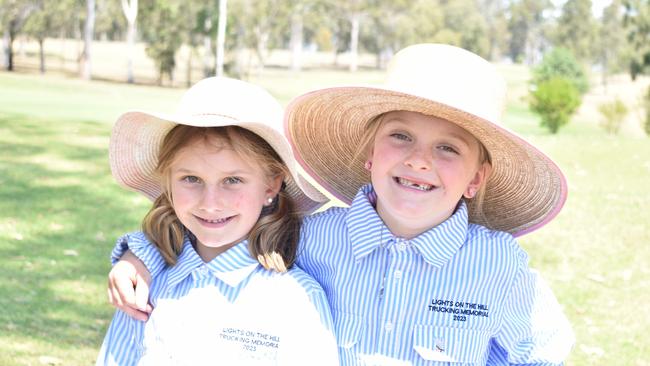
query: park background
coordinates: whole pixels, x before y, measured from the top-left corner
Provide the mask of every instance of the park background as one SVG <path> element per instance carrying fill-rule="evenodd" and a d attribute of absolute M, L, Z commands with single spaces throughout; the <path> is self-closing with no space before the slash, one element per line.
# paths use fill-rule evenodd
<path fill-rule="evenodd" d="M 437 1 L 229 0 L 222 50 L 219 46 L 219 7 L 226 1 L 118 0 L 68 0 L 56 1 L 0 0 L 0 25 L 4 34 L 0 76 L 0 255 L 5 259 L 0 267 L 0 365 L 91 365 L 95 358 L 113 312 L 106 295 L 106 276 L 110 268 L 109 253 L 117 236 L 136 229 L 150 204 L 144 197 L 118 187 L 109 173 L 107 150 L 111 127 L 119 114 L 131 109 L 172 112 L 188 85 L 223 69 L 224 74 L 261 84 L 285 105 L 294 97 L 313 88 L 345 84 L 377 85 L 383 81 L 385 64 L 396 50 L 414 42 L 445 42 L 465 47 L 493 61 L 508 81 L 509 95 L 504 124 L 547 152 L 566 173 L 570 192 L 563 211 L 547 226 L 518 240 L 531 256 L 531 266 L 539 270 L 549 282 L 572 323 L 577 339 L 567 365 L 650 365 L 650 269 L 647 264 L 650 257 L 650 139 L 647 134 L 650 50 L 650 3 L 646 1 L 569 1 L 489 0 Z M 535 73 L 546 54 L 560 47 L 569 51 L 583 68 L 591 85 L 567 124 L 554 133 L 540 124 L 540 116 L 530 109 Z M 617 116 L 614 129 L 605 128 L 602 107 L 619 100 L 628 112 Z M 127 15 L 138 25 L 130 34 Z"/>

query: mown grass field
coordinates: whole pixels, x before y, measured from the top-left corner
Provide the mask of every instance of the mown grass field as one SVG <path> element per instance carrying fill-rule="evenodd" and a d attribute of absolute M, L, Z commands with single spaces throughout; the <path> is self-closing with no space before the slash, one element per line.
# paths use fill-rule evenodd
<path fill-rule="evenodd" d="M 108 256 L 116 238 L 124 232 L 136 230 L 149 202 L 138 195 L 119 188 L 112 180 L 107 160 L 108 140 L 112 124 L 119 114 L 129 109 L 142 109 L 172 112 L 183 90 L 100 82 L 88 82 L 57 76 L 41 76 L 0 72 L 0 254 L 5 260 L 0 269 L 0 365 L 92 365 L 113 312 L 106 299 L 106 275 L 109 270 Z M 539 270 L 550 283 L 572 323 L 578 338 L 567 365 L 650 365 L 650 338 L 646 336 L 650 321 L 650 244 L 650 193 L 650 138 L 634 135 L 609 136 L 602 131 L 594 120 L 578 117 L 555 137 L 539 128 L 537 119 L 518 96 L 512 99 L 506 114 L 507 125 L 535 143 L 555 159 L 566 174 L 569 184 L 569 197 L 564 209 L 552 224 L 519 239 L 531 256 L 531 265 Z M 353 75 L 340 71 L 315 71 L 296 74 L 276 69 L 269 69 L 253 80 L 267 88 L 285 104 L 291 97 L 314 87 L 347 83 L 378 83 L 382 73 L 366 71 Z M 516 95 L 525 87 L 526 69 L 507 66 L 504 70 Z"/>

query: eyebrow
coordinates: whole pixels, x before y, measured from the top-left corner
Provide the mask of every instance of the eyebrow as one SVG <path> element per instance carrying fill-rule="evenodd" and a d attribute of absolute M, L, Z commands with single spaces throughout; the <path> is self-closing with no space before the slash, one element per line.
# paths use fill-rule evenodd
<path fill-rule="evenodd" d="M 227 176 L 233 176 L 240 175 L 251 174 L 251 172 L 244 170 L 239 169 L 237 170 L 230 171 L 220 172 Z M 197 173 L 192 170 L 184 168 L 180 168 L 175 171 L 176 173 L 195 174 Z"/>

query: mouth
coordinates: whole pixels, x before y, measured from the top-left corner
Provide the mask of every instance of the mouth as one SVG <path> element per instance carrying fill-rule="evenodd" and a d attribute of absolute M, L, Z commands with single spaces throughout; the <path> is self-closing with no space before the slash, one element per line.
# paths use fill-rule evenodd
<path fill-rule="evenodd" d="M 223 218 L 213 219 L 208 219 L 200 217 L 195 215 L 195 217 L 199 222 L 205 226 L 212 227 L 220 227 L 226 224 L 232 220 L 235 216 L 231 216 Z"/>
<path fill-rule="evenodd" d="M 432 185 L 420 182 L 416 182 L 405 178 L 399 177 L 393 177 L 394 181 L 398 184 L 402 186 L 420 191 L 424 192 L 428 192 L 433 190 L 436 187 Z"/>

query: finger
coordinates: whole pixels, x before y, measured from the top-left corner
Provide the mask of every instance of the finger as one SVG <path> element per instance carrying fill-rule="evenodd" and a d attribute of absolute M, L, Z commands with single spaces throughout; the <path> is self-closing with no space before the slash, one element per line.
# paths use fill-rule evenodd
<path fill-rule="evenodd" d="M 124 276 L 120 277 L 116 276 L 113 280 L 112 284 L 113 290 L 113 296 L 116 297 L 117 301 L 119 305 L 117 306 L 126 305 L 137 309 L 136 303 L 134 285 L 133 279 Z"/>
<path fill-rule="evenodd" d="M 135 300 L 135 306 L 138 310 L 142 311 L 146 311 L 148 306 L 150 307 L 148 303 L 149 287 L 148 281 L 146 281 L 141 275 L 136 275 Z"/>
<path fill-rule="evenodd" d="M 150 315 L 145 312 L 139 310 L 128 306 L 126 306 L 119 309 L 129 316 L 137 320 L 142 321 L 146 321 Z"/>

